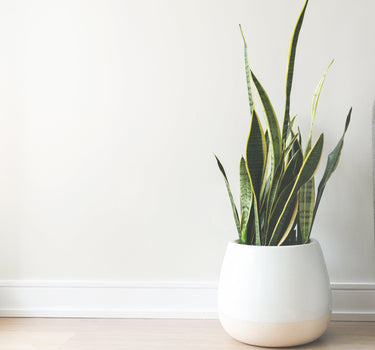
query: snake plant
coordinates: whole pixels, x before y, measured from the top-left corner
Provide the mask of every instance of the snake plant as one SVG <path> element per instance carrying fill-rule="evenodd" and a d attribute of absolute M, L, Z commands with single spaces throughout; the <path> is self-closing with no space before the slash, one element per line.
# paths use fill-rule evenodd
<path fill-rule="evenodd" d="M 245 67 L 251 120 L 249 133 L 246 146 L 245 155 L 241 157 L 239 169 L 240 185 L 240 213 L 237 209 L 225 171 L 219 159 L 215 156 L 220 170 L 224 178 L 232 208 L 240 243 L 254 245 L 279 245 L 304 244 L 308 243 L 318 207 L 327 182 L 338 164 L 344 141 L 344 137 L 350 122 L 351 107 L 347 116 L 344 131 L 336 146 L 328 156 L 325 171 L 316 192 L 314 176 L 321 159 L 323 147 L 323 133 L 313 142 L 312 138 L 318 101 L 326 76 L 327 72 L 333 61 L 329 65 L 319 82 L 313 95 L 311 106 L 311 124 L 306 145 L 302 148 L 302 139 L 300 130 L 294 126 L 296 117 L 290 118 L 290 100 L 297 43 L 308 1 L 306 0 L 298 19 L 291 40 L 287 67 L 286 82 L 286 95 L 283 122 L 280 126 L 273 107 L 265 90 L 258 80 L 250 66 L 247 52 L 247 44 L 240 24 L 240 29 L 244 44 Z M 264 130 L 255 108 L 253 97 L 253 87 L 254 85 L 263 107 L 266 125 Z"/>

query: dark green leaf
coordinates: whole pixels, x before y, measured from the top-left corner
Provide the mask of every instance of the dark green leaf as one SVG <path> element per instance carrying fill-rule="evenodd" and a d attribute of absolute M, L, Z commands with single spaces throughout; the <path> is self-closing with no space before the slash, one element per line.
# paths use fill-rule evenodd
<path fill-rule="evenodd" d="M 290 211 L 292 206 L 293 206 L 295 197 L 298 191 L 303 184 L 310 180 L 316 171 L 320 161 L 322 152 L 323 144 L 323 134 L 321 134 L 304 161 L 298 175 L 290 194 L 288 199 L 285 204 L 282 212 L 279 217 L 271 236 L 269 245 L 276 245 L 278 244 L 285 225 L 285 221 L 288 220 L 287 216 L 283 214 Z"/>
<path fill-rule="evenodd" d="M 241 209 L 242 211 L 240 224 L 241 230 L 241 239 L 242 243 L 246 243 L 247 239 L 247 227 L 249 219 L 251 209 L 252 201 L 252 193 L 250 181 L 246 164 L 245 160 L 242 156 L 240 163 L 240 187 Z"/>
<path fill-rule="evenodd" d="M 318 187 L 318 191 L 315 205 L 314 210 L 313 219 L 312 221 L 314 222 L 317 210 L 320 203 L 321 198 L 327 182 L 332 174 L 334 172 L 338 165 L 344 141 L 345 134 L 349 125 L 351 116 L 352 108 L 350 108 L 349 112 L 346 119 L 345 128 L 343 134 L 338 143 L 332 152 L 328 156 L 326 167 L 321 181 Z"/>
<path fill-rule="evenodd" d="M 289 197 L 294 184 L 293 182 L 290 182 L 279 192 L 271 211 L 271 213 L 268 227 L 267 232 L 267 236 L 268 238 L 268 233 L 272 233 L 284 209 L 285 204 L 287 201 Z M 289 211 L 294 209 L 290 207 Z"/>
<path fill-rule="evenodd" d="M 259 94 L 264 110 L 266 118 L 268 129 L 270 134 L 270 138 L 274 159 L 274 163 L 276 167 L 281 160 L 282 150 L 282 143 L 279 125 L 277 118 L 272 105 L 267 94 L 262 86 L 256 77 L 252 71 L 252 78 Z"/>
<path fill-rule="evenodd" d="M 294 200 L 294 203 L 288 209 L 289 211 L 284 213 L 286 219 L 283 224 L 283 227 L 281 232 L 284 232 L 281 237 L 280 242 L 279 240 L 278 246 L 282 245 L 290 233 L 294 231 L 294 227 L 296 223 L 296 218 L 298 211 L 298 196 L 295 196 L 293 200 L 292 198 L 292 204 Z"/>
<path fill-rule="evenodd" d="M 298 39 L 302 24 L 305 12 L 309 0 L 306 1 L 300 14 L 295 27 L 293 33 L 290 45 L 288 60 L 287 68 L 286 81 L 286 96 L 284 116 L 283 125 L 283 133 L 282 135 L 283 145 L 285 145 L 286 141 L 288 125 L 290 120 L 290 97 L 292 85 L 294 69 L 296 51 Z"/>
<path fill-rule="evenodd" d="M 258 117 L 254 109 L 252 116 L 250 129 L 246 147 L 246 153 L 245 157 L 251 181 L 257 201 L 260 197 L 260 191 L 262 182 L 262 178 L 265 165 L 266 157 L 266 145 L 264 133 Z"/>
<path fill-rule="evenodd" d="M 230 200 L 232 208 L 233 214 L 235 220 L 236 226 L 240 240 L 241 238 L 241 234 L 240 223 L 237 210 L 230 187 L 225 171 L 220 161 L 216 155 L 215 156 L 216 160 L 219 168 L 222 174 L 223 175 L 227 190 Z"/>
<path fill-rule="evenodd" d="M 253 203 L 254 201 L 252 208 L 253 208 L 254 218 L 255 237 L 255 243 L 256 245 L 260 245 L 262 244 L 261 237 L 259 221 L 259 216 L 257 199 L 255 195 L 253 195 Z"/>
<path fill-rule="evenodd" d="M 280 186 L 281 189 L 285 188 L 288 184 L 292 182 L 294 183 L 298 174 L 299 170 L 298 166 L 300 167 L 302 164 L 303 158 L 300 150 L 298 150 L 292 157 L 288 163 L 282 176 L 282 178 Z M 298 169 L 297 173 L 296 169 Z"/>

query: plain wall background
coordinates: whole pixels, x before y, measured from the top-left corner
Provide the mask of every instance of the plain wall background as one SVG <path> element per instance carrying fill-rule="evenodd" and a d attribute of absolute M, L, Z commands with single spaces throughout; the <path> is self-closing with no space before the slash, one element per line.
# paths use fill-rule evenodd
<path fill-rule="evenodd" d="M 0 279 L 82 279 L 190 281 L 216 281 L 227 241 L 237 237 L 224 183 L 215 163 L 213 153 L 218 154 L 226 169 L 234 194 L 238 199 L 238 163 L 244 150 L 249 124 L 249 117 L 243 57 L 243 43 L 237 23 L 242 23 L 250 47 L 249 52 L 252 67 L 269 94 L 278 115 L 282 116 L 284 101 L 284 81 L 290 37 L 303 4 L 302 0 L 254 0 L 248 1 L 180 0 L 13 1 L 0 1 Z M 326 187 L 312 235 L 321 242 L 332 282 L 375 282 L 375 268 L 372 189 L 371 111 L 375 96 L 375 21 L 375 2 L 371 0 L 310 0 L 297 51 L 291 109 L 306 139 L 310 117 L 310 103 L 315 86 L 332 57 L 336 60 L 329 73 L 320 100 L 314 137 L 325 132 L 325 148 L 318 180 L 324 168 L 327 155 L 341 135 L 348 109 L 353 105 L 353 113 L 340 164 Z"/>

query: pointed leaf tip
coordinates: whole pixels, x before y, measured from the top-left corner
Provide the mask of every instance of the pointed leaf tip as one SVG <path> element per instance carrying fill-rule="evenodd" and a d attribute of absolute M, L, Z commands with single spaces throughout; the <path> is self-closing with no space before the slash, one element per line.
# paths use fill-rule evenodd
<path fill-rule="evenodd" d="M 240 23 L 239 26 L 241 33 L 245 46 L 247 46 L 246 40 L 243 32 L 242 26 Z"/>
<path fill-rule="evenodd" d="M 352 110 L 352 106 L 349 111 L 348 115 L 346 119 L 345 128 L 344 132 L 346 132 L 350 123 Z"/>
<path fill-rule="evenodd" d="M 304 5 L 299 16 L 293 32 L 290 44 L 289 51 L 287 67 L 286 80 L 286 91 L 285 89 L 286 95 L 285 104 L 284 117 L 282 129 L 282 137 L 283 145 L 285 145 L 286 141 L 287 134 L 288 124 L 290 117 L 289 112 L 290 114 L 290 99 L 293 77 L 296 52 L 297 44 L 299 35 L 303 21 L 308 1 L 306 0 Z"/>
<path fill-rule="evenodd" d="M 238 213 L 233 197 L 228 180 L 223 166 L 217 156 L 215 154 L 215 156 L 217 163 L 218 166 L 223 176 L 227 190 L 229 196 L 232 209 L 235 222 L 238 234 L 239 234 L 239 238 L 241 239 L 241 234 L 240 223 Z"/>

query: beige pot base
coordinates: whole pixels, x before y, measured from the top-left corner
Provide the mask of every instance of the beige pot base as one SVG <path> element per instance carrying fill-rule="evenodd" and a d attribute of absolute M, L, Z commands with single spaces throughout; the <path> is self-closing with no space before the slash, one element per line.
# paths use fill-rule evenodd
<path fill-rule="evenodd" d="M 330 318 L 330 313 L 318 319 L 289 323 L 274 323 L 254 322 L 236 319 L 220 314 L 220 320 L 223 327 L 232 337 L 244 343 L 266 347 L 287 347 L 305 344 L 313 341 L 321 336 L 325 331 L 327 329 Z"/>

